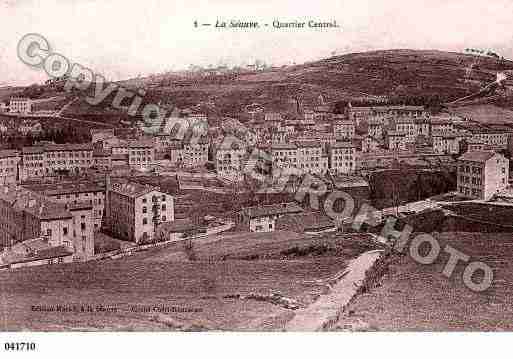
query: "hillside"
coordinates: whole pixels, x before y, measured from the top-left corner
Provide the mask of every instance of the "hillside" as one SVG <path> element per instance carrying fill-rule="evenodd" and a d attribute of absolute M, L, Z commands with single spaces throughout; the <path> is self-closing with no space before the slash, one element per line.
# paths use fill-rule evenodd
<path fill-rule="evenodd" d="M 181 78 L 174 75 L 149 77 L 135 82 L 147 89 L 145 101 L 161 102 L 182 107 L 200 105 L 200 109 L 212 117 L 231 116 L 240 116 L 246 105 L 255 102 L 262 104 L 268 110 L 293 111 L 295 97 L 300 98 L 305 105 L 317 105 L 318 94 L 323 94 L 329 104 L 346 100 L 361 101 L 374 100 L 380 95 L 399 102 L 421 101 L 430 97 L 436 97 L 441 101 L 448 102 L 474 93 L 487 84 L 495 80 L 497 71 L 513 69 L 512 61 L 439 51 L 387 50 L 343 55 L 304 64 L 252 73 L 190 78 Z M 136 83 L 129 81 L 122 84 L 130 87 Z"/>
<path fill-rule="evenodd" d="M 306 105 L 318 105 L 318 95 L 323 94 L 328 104 L 351 100 L 357 103 L 385 97 L 399 103 L 421 103 L 432 97 L 443 102 L 448 102 L 474 93 L 496 79 L 497 72 L 513 69 L 513 61 L 431 50 L 387 50 L 342 55 L 304 64 L 271 69 L 260 72 L 205 76 L 186 76 L 182 74 L 172 73 L 122 81 L 118 83 L 130 89 L 142 88 L 146 90 L 144 103 L 156 103 L 183 108 L 195 106 L 214 120 L 226 116 L 245 118 L 244 107 L 255 102 L 262 104 L 268 110 L 293 111 L 297 97 Z M 103 120 L 115 123 L 120 120 L 130 118 L 123 111 L 108 109 L 112 99 L 95 108 L 82 100 L 74 103 L 68 108 L 65 114 L 93 120 Z M 58 95 L 53 87 L 41 92 L 32 88 L 31 92 L 39 98 Z M 502 107 L 511 107 L 512 101 L 493 99 Z"/>
<path fill-rule="evenodd" d="M 512 248 L 511 234 L 447 232 L 439 234 L 437 238 L 443 247 L 448 244 L 470 256 L 472 261 L 482 261 L 491 267 L 495 273 L 491 288 L 480 293 L 472 291 L 465 287 L 461 279 L 465 265 L 460 260 L 450 280 L 441 273 L 448 260 L 448 253 L 442 253 L 433 265 L 422 265 L 415 262 L 408 256 L 397 256 L 392 258 L 383 276 L 374 283 L 346 309 L 335 327 L 341 329 L 397 331 L 511 331 L 513 327 L 511 317 L 513 308 L 511 304 L 513 267 L 510 260 Z"/>

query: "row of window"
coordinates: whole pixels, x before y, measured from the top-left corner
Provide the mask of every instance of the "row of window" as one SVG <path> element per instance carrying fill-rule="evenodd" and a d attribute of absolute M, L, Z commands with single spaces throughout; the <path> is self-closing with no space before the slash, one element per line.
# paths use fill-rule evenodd
<path fill-rule="evenodd" d="M 142 218 L 142 223 L 143 225 L 147 225 L 148 223 L 148 222 L 147 218 L 143 217 L 145 218 Z M 161 217 L 161 222 L 165 222 L 167 221 L 167 217 L 165 215 Z"/>

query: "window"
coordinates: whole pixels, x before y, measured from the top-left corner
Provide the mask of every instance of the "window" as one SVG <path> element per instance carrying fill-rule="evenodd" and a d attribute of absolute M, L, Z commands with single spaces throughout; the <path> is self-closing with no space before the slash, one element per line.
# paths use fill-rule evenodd
<path fill-rule="evenodd" d="M 162 201 L 166 201 L 166 195 L 162 195 Z"/>
<path fill-rule="evenodd" d="M 67 227 L 63 227 L 63 235 L 67 235 L 68 233 L 68 228 Z"/>
<path fill-rule="evenodd" d="M 142 213 L 147 213 L 147 207 L 143 206 L 142 209 Z"/>
<path fill-rule="evenodd" d="M 86 224 L 85 223 L 81 223 L 81 229 L 83 232 L 86 228 Z"/>
<path fill-rule="evenodd" d="M 163 204 L 162 207 L 162 211 L 166 211 L 166 204 Z"/>
<path fill-rule="evenodd" d="M 167 220 L 166 216 L 163 216 L 162 219 L 163 223 L 164 222 Z"/>
<path fill-rule="evenodd" d="M 148 200 L 144 197 L 142 200 L 142 203 L 146 203 L 147 201 Z"/>
<path fill-rule="evenodd" d="M 148 224 L 147 223 L 147 218 L 143 218 L 142 223 L 144 225 Z"/>

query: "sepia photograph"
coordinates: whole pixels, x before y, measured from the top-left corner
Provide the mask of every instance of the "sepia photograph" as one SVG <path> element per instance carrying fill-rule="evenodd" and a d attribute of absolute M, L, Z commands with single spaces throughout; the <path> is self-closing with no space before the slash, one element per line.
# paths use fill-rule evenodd
<path fill-rule="evenodd" d="M 130 345 L 190 340 L 185 353 L 203 345 L 204 355 L 212 355 L 217 336 L 244 343 L 238 357 L 252 345 L 268 350 L 274 345 L 257 344 L 257 332 L 279 345 L 299 348 L 311 338 L 348 344 L 354 340 L 364 347 L 375 334 L 384 347 L 390 338 L 401 338 L 415 347 L 432 342 L 433 335 L 466 335 L 476 346 L 483 337 L 513 330 L 513 148 L 513 2 L 505 0 L 478 1 L 328 0 L 301 2 L 286 0 L 144 0 L 0 0 L 0 181 L 0 354 L 40 352 L 50 332 L 73 347 L 125 335 L 121 345 L 130 357 Z"/>

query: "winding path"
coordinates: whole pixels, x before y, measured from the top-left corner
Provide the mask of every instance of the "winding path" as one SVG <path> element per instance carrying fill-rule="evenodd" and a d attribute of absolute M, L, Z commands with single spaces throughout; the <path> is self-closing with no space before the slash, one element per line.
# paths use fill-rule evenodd
<path fill-rule="evenodd" d="M 381 250 L 375 250 L 366 252 L 350 262 L 347 268 L 347 274 L 337 283 L 333 287 L 332 291 L 326 295 L 321 296 L 316 302 L 305 308 L 297 310 L 293 319 L 286 324 L 285 331 L 318 331 L 337 321 L 341 313 L 357 292 L 364 280 L 366 272 L 381 256 Z"/>

